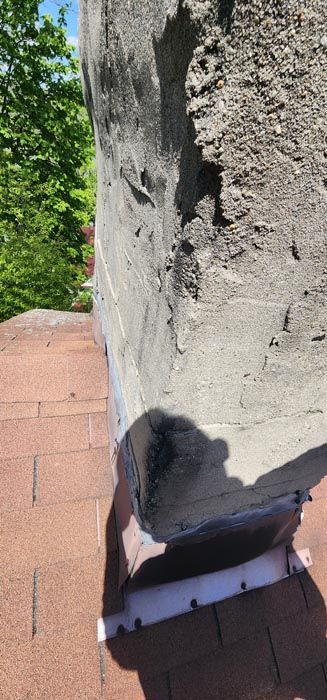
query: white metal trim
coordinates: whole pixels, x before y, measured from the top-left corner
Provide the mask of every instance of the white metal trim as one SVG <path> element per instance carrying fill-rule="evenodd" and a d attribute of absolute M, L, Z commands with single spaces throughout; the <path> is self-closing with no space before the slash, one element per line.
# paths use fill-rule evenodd
<path fill-rule="evenodd" d="M 289 551 L 288 553 L 289 571 L 290 575 L 298 573 L 302 571 L 312 565 L 312 561 L 309 549 L 299 550 Z"/>
<path fill-rule="evenodd" d="M 224 570 L 133 592 L 126 594 L 124 610 L 117 614 L 98 620 L 98 642 L 117 636 L 121 632 L 130 632 L 141 626 L 146 626 L 189 612 L 196 608 L 211 604 L 241 594 L 245 591 L 256 589 L 275 583 L 287 577 L 292 573 L 302 570 L 312 563 L 309 550 L 288 553 L 285 546 L 279 546 L 255 559 L 239 566 Z"/>

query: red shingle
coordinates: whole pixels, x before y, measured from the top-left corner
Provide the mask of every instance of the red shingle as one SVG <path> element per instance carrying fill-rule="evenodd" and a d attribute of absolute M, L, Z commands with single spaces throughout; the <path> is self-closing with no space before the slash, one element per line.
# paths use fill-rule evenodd
<path fill-rule="evenodd" d="M 1 337 L 0 340 L 0 351 L 1 353 L 4 351 L 10 346 L 11 342 L 11 338 L 7 337 Z"/>
<path fill-rule="evenodd" d="M 69 415 L 86 414 L 106 412 L 106 399 L 99 399 L 101 400 L 81 401 L 65 401 L 41 403 L 40 408 L 40 416 L 52 416 Z M 0 406 L 0 412 L 1 410 L 1 404 Z"/>
<path fill-rule="evenodd" d="M 320 482 L 318 485 L 311 489 L 311 493 L 313 500 L 317 500 L 318 499 L 323 498 L 327 499 L 327 476 L 325 476 Z"/>
<path fill-rule="evenodd" d="M 85 333 L 90 332 L 90 325 L 86 324 L 68 324 L 62 325 L 57 326 L 54 330 L 54 334 L 56 338 L 62 337 L 64 340 L 66 336 L 71 337 L 76 336 L 75 340 L 76 339 L 80 339 L 81 335 Z"/>
<path fill-rule="evenodd" d="M 121 596 L 118 591 L 118 555 L 115 551 L 106 557 L 92 556 L 55 564 L 39 571 L 39 592 L 38 629 L 40 633 L 44 634 L 80 623 L 84 620 L 95 620 L 100 617 L 119 612 L 122 608 Z M 104 578 L 106 566 L 108 570 L 106 584 Z"/>
<path fill-rule="evenodd" d="M 38 495 L 37 502 L 43 505 L 62 501 L 100 496 L 105 495 L 112 496 L 113 488 L 112 479 L 107 448 L 100 448 L 81 451 L 40 456 L 39 464 Z"/>
<path fill-rule="evenodd" d="M 106 413 L 99 413 L 97 414 L 92 414 L 89 416 L 90 438 L 90 443 L 91 447 L 103 447 L 108 445 L 108 432 L 107 417 Z"/>
<path fill-rule="evenodd" d="M 105 557 L 100 558 L 103 567 L 101 571 L 101 580 L 102 600 L 103 606 L 101 612 L 101 617 L 105 617 L 117 613 L 123 609 L 124 605 L 122 594 L 118 588 L 119 580 L 119 555 L 118 551 L 108 551 Z"/>
<path fill-rule="evenodd" d="M 310 553 L 312 558 L 313 564 L 310 568 L 299 575 L 301 580 L 309 608 L 319 605 L 324 605 L 324 601 L 327 601 L 327 547 L 324 545 L 319 547 L 310 548 Z"/>
<path fill-rule="evenodd" d="M 0 577 L 0 641 L 9 640 L 15 640 L 19 642 L 29 641 L 32 637 L 32 613 L 33 591 L 33 571 L 26 571 L 28 572 L 14 573 Z"/>
<path fill-rule="evenodd" d="M 32 642 L 18 643 L 15 641 L 7 642 L 0 645 L 0 678 L 1 700 L 26 700 L 32 697 L 28 695 L 31 689 L 31 658 Z"/>
<path fill-rule="evenodd" d="M 54 562 L 97 553 L 96 513 L 94 501 L 90 501 L 70 502 L 46 508 L 35 508 L 25 511 L 8 512 L 0 516 L 0 560 L 3 567 L 20 569 L 28 567 L 35 567 L 50 562 Z"/>
<path fill-rule="evenodd" d="M 53 338 L 53 331 L 44 329 L 35 330 L 35 328 L 26 328 L 17 336 L 19 339 L 24 341 L 28 339 L 37 340 L 45 340 L 49 341 L 52 336 Z"/>
<path fill-rule="evenodd" d="M 86 332 L 82 330 L 75 332 L 64 332 L 60 327 L 53 333 L 53 339 L 57 341 L 63 341 L 65 342 L 85 340 L 94 340 L 92 332 Z"/>
<path fill-rule="evenodd" d="M 315 547 L 325 543 L 327 544 L 327 512 L 326 501 L 323 499 L 319 499 L 304 505 L 304 518 L 293 539 L 292 545 L 294 549 L 299 549 Z"/>
<path fill-rule="evenodd" d="M 10 420 L 15 419 L 37 417 L 38 415 L 38 403 L 34 402 L 35 403 L 0 403 L 0 420 Z"/>
<path fill-rule="evenodd" d="M 33 698 L 33 700 L 99 700 L 101 693 L 101 687 L 98 646 L 96 640 L 96 624 L 86 624 L 84 620 L 81 625 L 74 627 L 68 632 L 52 636 L 38 636 L 34 638 L 32 652 L 31 685 L 29 696 L 26 687 L 24 688 L 26 695 L 22 695 L 21 698 Z"/>
<path fill-rule="evenodd" d="M 103 554 L 109 551 L 113 551 L 117 549 L 117 540 L 114 508 L 112 497 L 103 497 L 98 500 L 99 536 L 99 542 L 100 550 Z"/>
<path fill-rule="evenodd" d="M 46 568 L 41 568 L 39 574 L 39 598 L 38 621 L 38 633 L 45 634 L 63 629 L 84 620 L 94 621 L 101 616 L 101 593 L 100 578 L 97 570 L 98 566 L 97 555 L 58 563 Z"/>
<path fill-rule="evenodd" d="M 249 592 L 221 602 L 216 605 L 223 645 L 229 645 L 241 638 L 249 636 L 249 630 L 252 633 L 259 632 L 270 624 L 273 624 L 292 614 L 296 614 L 306 607 L 303 592 L 298 578 L 294 576 L 285 580 L 264 588 Z"/>
<path fill-rule="evenodd" d="M 0 345 L 2 341 L 6 341 L 5 342 L 13 340 L 16 336 L 12 333 L 2 328 L 2 324 L 0 324 Z"/>
<path fill-rule="evenodd" d="M 1 442 L 0 458 L 13 458 L 28 455 L 39 455 L 54 452 L 84 450 L 89 448 L 89 440 L 88 417 L 83 415 L 46 418 L 39 418 L 4 421 L 0 422 Z"/>
<path fill-rule="evenodd" d="M 220 645 L 214 612 L 212 607 L 207 607 L 179 617 L 107 641 L 106 650 L 106 660 L 107 678 L 115 685 L 121 673 L 121 668 L 136 670 L 142 678 L 150 678 L 158 674 L 164 673 L 176 666 L 192 661 L 197 661 L 201 664 L 207 655 L 218 649 Z"/>
<path fill-rule="evenodd" d="M 282 682 L 287 682 L 293 679 L 316 666 L 327 658 L 326 623 L 326 611 L 324 606 L 311 609 L 298 615 L 289 617 L 279 624 L 270 626 L 271 637 L 280 675 Z"/>
<path fill-rule="evenodd" d="M 23 509 L 28 508 L 32 506 L 33 492 L 33 476 L 34 460 L 32 456 L 15 459 L 6 459 L 0 460 L 0 512 Z"/>
<path fill-rule="evenodd" d="M 9 344 L 3 352 L 4 356 L 13 355 L 38 355 L 47 351 L 47 345 L 49 341 L 48 339 L 40 340 L 28 339 L 24 338 L 23 340 L 21 335 L 14 340 Z"/>
<path fill-rule="evenodd" d="M 49 345 L 46 351 L 53 354 L 66 354 L 68 355 L 72 352 L 85 354 L 91 355 L 96 354 L 102 354 L 102 352 L 95 343 L 91 340 L 83 340 L 83 336 L 81 336 L 81 340 L 72 340 L 70 339 L 66 341 L 64 340 L 51 340 Z"/>
<path fill-rule="evenodd" d="M 327 683 L 327 662 L 326 660 L 323 664 L 324 673 L 325 675 L 326 681 Z"/>
<path fill-rule="evenodd" d="M 144 678 L 135 670 L 116 667 L 115 673 L 110 675 L 105 681 L 103 685 L 102 696 L 103 700 L 170 700 L 170 698 L 167 674 L 161 674 L 153 678 Z"/>
<path fill-rule="evenodd" d="M 220 700 L 256 700 L 262 694 L 275 688 L 277 681 L 276 671 L 271 646 L 267 634 L 263 632 L 262 634 L 250 637 L 235 644 L 228 648 L 202 658 L 198 655 L 193 661 L 170 672 L 170 678 L 172 693 L 172 700 Z"/>
<path fill-rule="evenodd" d="M 105 356 L 100 354 L 88 356 L 70 353 L 66 356 L 46 354 L 31 356 L 16 355 L 14 357 L 1 353 L 0 364 L 1 401 L 11 403 L 15 402 L 58 401 L 74 398 L 78 400 L 85 400 L 106 398 L 108 394 L 107 367 Z"/>
<path fill-rule="evenodd" d="M 67 384 L 68 379 L 67 374 L 67 361 L 65 357 L 35 356 L 26 357 L 17 355 L 14 359 L 10 356 L 5 356 L 2 354 L 0 358 L 0 375 L 1 397 L 2 402 L 27 402 L 59 400 L 64 400 L 68 398 L 69 394 Z"/>
<path fill-rule="evenodd" d="M 256 700 L 326 700 L 327 694 L 327 687 L 326 680 L 322 666 L 320 665 L 308 673 L 307 673 L 295 679 L 287 684 L 278 686 L 278 688 L 272 693 L 262 695 Z"/>
<path fill-rule="evenodd" d="M 108 394 L 108 371 L 106 358 L 104 354 L 95 356 L 90 356 L 76 356 L 70 355 L 67 360 L 68 366 L 68 393 L 70 397 L 79 401 L 84 400 L 107 398 Z"/>

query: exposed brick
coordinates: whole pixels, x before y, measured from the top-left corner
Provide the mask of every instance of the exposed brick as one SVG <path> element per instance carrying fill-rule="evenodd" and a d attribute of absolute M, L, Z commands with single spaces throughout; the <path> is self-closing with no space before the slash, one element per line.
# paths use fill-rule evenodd
<path fill-rule="evenodd" d="M 27 571 L 19 573 L 13 573 L 6 576 L 1 576 L 0 581 L 0 642 L 6 640 L 27 641 L 32 638 L 32 612 L 33 590 L 33 571 Z"/>
<path fill-rule="evenodd" d="M 112 497 L 104 497 L 99 499 L 98 504 L 99 528 L 99 537 L 100 551 L 103 553 L 116 550 L 117 548 L 117 543 L 116 528 L 114 508 Z"/>
<path fill-rule="evenodd" d="M 26 457 L 15 459 L 6 459 L 0 460 L 0 512 L 28 508 L 32 506 L 33 483 L 33 475 L 34 461 L 33 457 Z"/>
<path fill-rule="evenodd" d="M 81 625 L 73 627 L 70 631 L 49 637 L 35 637 L 33 644 L 31 676 L 31 694 L 21 698 L 30 697 L 34 700 L 99 700 L 101 693 L 101 684 L 99 666 L 99 658 L 95 624 L 86 624 L 84 620 Z"/>
<path fill-rule="evenodd" d="M 18 643 L 15 641 L 6 642 L 0 645 L 0 678 L 1 700 L 28 700 L 34 696 L 28 694 L 31 688 L 31 660 L 32 642 Z"/>
<path fill-rule="evenodd" d="M 119 612 L 122 608 L 122 599 L 118 589 L 118 553 L 112 552 L 106 557 L 92 556 L 59 563 L 40 570 L 39 577 L 39 596 L 38 631 L 44 634 L 80 623 L 84 620 L 95 620 L 100 617 Z M 107 568 L 106 584 L 105 582 L 105 572 Z"/>
<path fill-rule="evenodd" d="M 208 607 L 167 621 L 107 641 L 106 648 L 106 660 L 107 676 L 114 685 L 118 682 L 121 668 L 125 668 L 137 670 L 141 678 L 150 678 L 158 674 L 164 673 L 176 666 L 199 659 L 204 660 L 207 655 L 218 649 L 220 645 L 213 608 Z"/>
<path fill-rule="evenodd" d="M 15 419 L 37 417 L 38 415 L 38 403 L 0 403 L 0 420 L 10 420 Z"/>
<path fill-rule="evenodd" d="M 54 452 L 83 450 L 89 448 L 89 440 L 88 419 L 86 415 L 45 418 L 38 418 L 7 421 L 1 421 L 0 425 L 1 439 L 1 446 L 0 457 L 14 458 L 19 456 L 45 454 Z"/>
<path fill-rule="evenodd" d="M 292 614 L 297 614 L 301 609 L 305 609 L 305 600 L 300 583 L 296 575 L 270 586 L 243 594 L 223 601 L 216 605 L 223 645 L 229 645 L 241 638 L 249 636 L 249 630 L 253 633 L 260 632 L 262 628 L 275 623 Z"/>
<path fill-rule="evenodd" d="M 109 461 L 108 448 L 98 448 L 89 450 L 41 456 L 39 462 L 39 471 L 37 503 L 43 505 L 68 500 L 102 496 L 103 495 L 112 496 L 113 490 L 112 476 Z"/>
<path fill-rule="evenodd" d="M 271 637 L 278 666 L 282 682 L 287 682 L 293 679 L 316 666 L 327 658 L 326 621 L 326 611 L 324 607 L 317 607 L 297 616 L 292 616 L 277 625 L 272 625 L 270 628 Z"/>
<path fill-rule="evenodd" d="M 320 664 L 318 667 L 286 684 L 281 685 L 272 693 L 262 695 L 256 700 L 326 700 L 327 694 L 327 686 L 325 677 L 322 666 Z"/>
<path fill-rule="evenodd" d="M 33 508 L 27 511 L 8 512 L 0 516 L 0 559 L 3 567 L 13 568 L 13 564 L 17 570 L 24 568 L 40 566 L 44 564 L 93 554 L 97 553 L 97 542 L 95 504 L 93 500 L 86 501 L 65 503 L 46 508 Z"/>
<path fill-rule="evenodd" d="M 303 587 L 307 601 L 309 607 L 324 605 L 324 601 L 327 601 L 327 547 L 325 545 L 318 547 L 310 548 L 310 554 L 312 558 L 313 564 L 309 569 L 299 574 Z"/>
<path fill-rule="evenodd" d="M 97 414 L 91 414 L 89 418 L 90 436 L 90 441 L 91 447 L 103 447 L 108 445 L 108 430 L 107 417 L 106 413 L 99 413 Z"/>
<path fill-rule="evenodd" d="M 106 399 L 98 399 L 100 400 L 80 401 L 65 401 L 41 403 L 40 408 L 40 416 L 49 416 L 70 415 L 98 413 L 105 412 L 106 410 Z"/>
<path fill-rule="evenodd" d="M 253 635 L 222 651 L 211 654 L 206 658 L 197 658 L 193 661 L 170 672 L 172 695 L 172 700 L 198 700 L 202 698 L 206 700 L 252 700 L 256 699 L 266 692 L 274 689 L 277 683 L 275 667 L 271 648 L 267 634 Z"/>

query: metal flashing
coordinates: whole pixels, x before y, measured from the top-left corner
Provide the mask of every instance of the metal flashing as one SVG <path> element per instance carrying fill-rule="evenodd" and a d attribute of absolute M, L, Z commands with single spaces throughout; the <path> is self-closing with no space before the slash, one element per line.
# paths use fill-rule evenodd
<path fill-rule="evenodd" d="M 148 530 L 140 512 L 138 489 L 125 405 L 118 372 L 110 343 L 109 330 L 101 299 L 95 293 L 94 316 L 95 334 L 106 346 L 108 358 L 109 384 L 109 404 L 108 409 L 110 454 L 114 485 L 114 502 L 119 550 L 119 585 L 123 586 L 127 581 L 132 588 L 142 588 L 190 578 L 231 568 L 258 557 L 271 548 L 289 543 L 300 522 L 302 503 L 308 499 L 308 491 L 298 492 L 272 499 L 269 504 L 238 513 L 228 514 L 201 522 L 197 526 L 166 538 L 158 537 Z"/>
<path fill-rule="evenodd" d="M 195 609 L 238 595 L 242 595 L 246 591 L 252 590 L 273 584 L 294 574 L 296 565 L 296 573 L 302 571 L 313 563 L 308 549 L 295 552 L 288 552 L 286 546 L 279 546 L 265 553 L 253 560 L 232 568 L 198 576 L 184 580 L 171 582 L 161 585 L 134 591 L 125 590 L 124 600 L 125 604 L 123 611 L 111 616 L 99 619 L 97 624 L 98 634 L 98 642 L 171 618 L 190 612 Z"/>

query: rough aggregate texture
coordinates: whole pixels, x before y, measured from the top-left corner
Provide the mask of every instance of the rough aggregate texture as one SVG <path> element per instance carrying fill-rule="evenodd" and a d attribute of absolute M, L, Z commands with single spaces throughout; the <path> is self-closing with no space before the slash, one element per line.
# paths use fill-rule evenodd
<path fill-rule="evenodd" d="M 81 0 L 81 62 L 86 102 L 94 125 L 98 159 L 97 254 L 96 285 L 110 328 L 110 338 L 127 409 L 140 504 L 149 529 L 166 535 L 216 515 L 258 506 L 278 496 L 316 483 L 325 471 L 327 329 L 326 322 L 327 253 L 326 242 L 326 126 L 327 6 L 325 0 L 248 0 L 144 0 Z"/>

